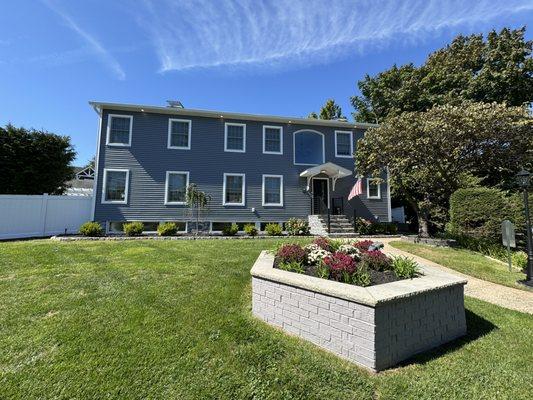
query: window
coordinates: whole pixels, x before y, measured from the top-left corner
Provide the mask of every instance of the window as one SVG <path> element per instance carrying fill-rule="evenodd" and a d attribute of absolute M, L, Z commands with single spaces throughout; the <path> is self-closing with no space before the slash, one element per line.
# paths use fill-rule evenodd
<path fill-rule="evenodd" d="M 324 135 L 320 132 L 308 130 L 296 131 L 293 136 L 294 144 L 294 164 L 299 165 L 318 165 L 324 163 L 325 156 L 324 153 Z"/>
<path fill-rule="evenodd" d="M 182 205 L 186 203 L 186 192 L 189 181 L 189 172 L 179 171 L 167 171 L 166 176 L 165 204 L 176 205 Z"/>
<path fill-rule="evenodd" d="M 236 205 L 245 206 L 245 174 L 236 174 L 224 173 L 223 192 L 223 205 Z"/>
<path fill-rule="evenodd" d="M 132 125 L 133 117 L 125 115 L 118 115 L 110 114 L 108 117 L 107 133 L 107 137 L 106 144 L 116 146 L 130 146 L 131 144 Z"/>
<path fill-rule="evenodd" d="M 224 151 L 231 152 L 245 152 L 246 148 L 246 124 L 230 123 L 225 123 L 225 140 Z"/>
<path fill-rule="evenodd" d="M 353 141 L 352 132 L 346 131 L 335 131 L 335 157 L 353 158 Z"/>
<path fill-rule="evenodd" d="M 283 154 L 283 131 L 282 127 L 272 126 L 263 126 L 263 153 L 268 154 Z"/>
<path fill-rule="evenodd" d="M 367 178 L 367 198 L 370 199 L 381 199 L 381 189 L 380 180 L 376 178 Z"/>
<path fill-rule="evenodd" d="M 117 203 L 126 204 L 128 196 L 129 176 L 129 170 L 115 169 L 104 169 L 104 180 L 102 196 L 102 203 Z"/>
<path fill-rule="evenodd" d="M 262 196 L 262 206 L 283 206 L 283 176 L 279 175 L 263 175 L 263 180 L 262 185 L 263 191 Z"/>
<path fill-rule="evenodd" d="M 191 127 L 192 123 L 190 120 L 174 119 L 169 119 L 168 136 L 168 143 L 167 147 L 170 149 L 187 149 L 187 150 L 191 148 Z"/>

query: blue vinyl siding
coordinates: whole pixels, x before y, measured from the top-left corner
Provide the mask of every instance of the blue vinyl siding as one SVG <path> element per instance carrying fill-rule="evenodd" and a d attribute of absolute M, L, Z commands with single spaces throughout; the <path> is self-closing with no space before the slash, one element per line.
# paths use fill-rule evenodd
<path fill-rule="evenodd" d="M 153 221 L 168 220 L 187 220 L 187 207 L 178 205 L 165 205 L 165 189 L 166 171 L 189 171 L 189 183 L 195 183 L 202 190 L 211 195 L 212 199 L 209 212 L 205 219 L 209 221 L 284 221 L 292 217 L 306 218 L 311 208 L 311 197 L 303 192 L 306 187 L 306 180 L 298 176 L 308 166 L 293 164 L 293 132 L 304 129 L 310 129 L 323 133 L 325 140 L 325 162 L 332 162 L 353 171 L 354 159 L 335 157 L 334 127 L 294 124 L 275 124 L 264 122 L 202 117 L 173 116 L 164 114 L 119 111 L 104 109 L 102 114 L 95 209 L 95 220 L 103 222 L 129 220 Z M 103 168 L 130 169 L 128 204 L 102 204 Z M 131 147 L 118 147 L 106 146 L 105 141 L 109 113 L 133 116 Z M 246 174 L 245 200 L 245 206 L 223 206 L 223 173 Z M 168 149 L 168 123 L 171 118 L 192 120 L 190 150 Z M 283 206 L 262 206 L 262 174 L 269 175 L 284 175 Z M 228 122 L 246 124 L 246 153 L 224 152 L 224 124 Z M 370 217 L 375 214 L 383 220 L 388 220 L 386 185 L 382 185 L 382 200 L 366 200 L 366 181 L 364 195 L 354 203 L 358 204 L 358 215 Z M 283 126 L 283 155 L 263 153 L 263 125 Z M 356 179 L 352 176 L 337 181 L 336 190 L 331 196 L 347 196 Z M 363 130 L 353 129 L 355 141 L 363 135 Z M 345 214 L 353 215 L 349 206 Z"/>

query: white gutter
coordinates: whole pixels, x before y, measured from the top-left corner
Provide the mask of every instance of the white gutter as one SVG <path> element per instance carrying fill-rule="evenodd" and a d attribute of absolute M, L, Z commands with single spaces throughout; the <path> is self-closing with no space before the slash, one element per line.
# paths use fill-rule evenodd
<path fill-rule="evenodd" d="M 356 128 L 365 129 L 378 126 L 377 124 L 344 122 L 336 120 L 325 120 L 317 119 L 288 117 L 238 113 L 218 111 L 166 107 L 158 106 L 141 105 L 117 103 L 110 103 L 91 101 L 88 103 L 96 110 L 108 109 L 135 112 L 145 112 L 185 116 L 195 116 L 216 118 L 268 122 L 284 123 L 302 125 L 315 125 L 346 128 L 351 129 Z"/>

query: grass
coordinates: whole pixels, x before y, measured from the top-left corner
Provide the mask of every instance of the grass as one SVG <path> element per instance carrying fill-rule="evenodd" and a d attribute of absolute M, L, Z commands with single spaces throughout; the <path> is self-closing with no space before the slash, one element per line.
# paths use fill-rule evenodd
<path fill-rule="evenodd" d="M 182 241 L 82 242 L 62 243 L 43 240 L 0 244 L 0 399 L 308 399 L 416 399 L 529 398 L 532 389 L 530 377 L 533 321 L 532 316 L 507 310 L 473 299 L 466 299 L 469 335 L 439 350 L 413 359 L 403 366 L 375 375 L 353 365 L 298 339 L 287 335 L 253 318 L 251 314 L 250 268 L 261 249 L 275 246 L 276 240 L 222 241 Z"/>
<path fill-rule="evenodd" d="M 516 283 L 517 281 L 525 278 L 524 274 L 514 269 L 510 272 L 507 265 L 501 263 L 490 259 L 479 253 L 464 249 L 431 246 L 412 243 L 404 241 L 394 241 L 389 244 L 396 248 L 427 259 L 459 272 L 484 280 L 510 287 L 521 289 L 527 291 L 528 289 Z"/>

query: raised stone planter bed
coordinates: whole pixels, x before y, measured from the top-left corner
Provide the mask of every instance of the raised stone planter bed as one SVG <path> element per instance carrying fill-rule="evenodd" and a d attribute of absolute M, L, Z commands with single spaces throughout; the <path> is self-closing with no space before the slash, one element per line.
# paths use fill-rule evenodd
<path fill-rule="evenodd" d="M 253 314 L 268 323 L 309 341 L 342 357 L 374 371 L 386 369 L 416 354 L 435 347 L 466 334 L 463 287 L 466 280 L 430 267 L 420 266 L 422 276 L 409 280 L 404 280 L 368 287 L 361 287 L 273 268 L 274 255 L 263 250 L 252 269 L 252 306 Z"/>

